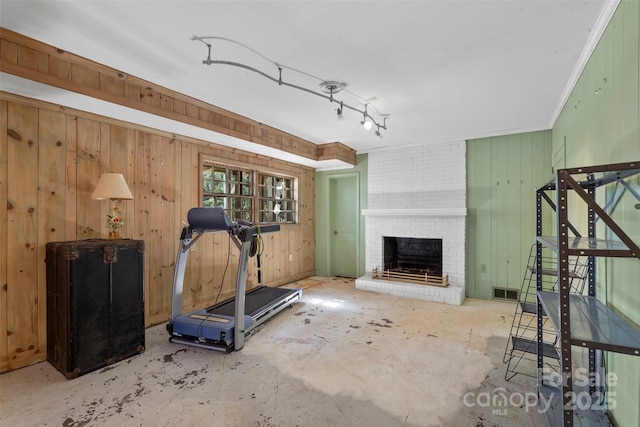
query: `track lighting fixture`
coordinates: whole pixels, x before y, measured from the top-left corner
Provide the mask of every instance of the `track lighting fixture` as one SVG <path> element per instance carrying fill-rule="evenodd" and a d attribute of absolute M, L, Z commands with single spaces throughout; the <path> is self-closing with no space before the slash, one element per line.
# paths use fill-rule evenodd
<path fill-rule="evenodd" d="M 297 70 L 272 61 L 256 51 L 243 44 L 227 38 L 212 36 L 201 37 L 197 36 L 193 36 L 191 40 L 202 42 L 207 46 L 208 50 L 207 58 L 201 62 L 206 65 L 220 64 L 233 66 L 252 71 L 280 85 L 286 86 L 327 99 L 332 103 L 339 101 L 340 105 L 336 110 L 338 120 L 342 120 L 344 108 L 363 114 L 363 120 L 359 123 L 368 131 L 375 125 L 377 129 L 374 135 L 379 139 L 381 136 L 380 129 L 386 130 L 386 120 L 389 114 L 379 114 L 383 119 L 382 123 L 377 122 L 369 113 L 367 108 L 368 104 L 364 102 L 364 110 L 360 109 L 335 99 L 334 96 L 345 90 L 346 83 L 330 80 L 322 80 L 308 73 Z M 279 70 L 277 79 L 262 71 L 242 63 L 222 60 L 215 60 L 211 58 L 212 45 L 206 41 L 211 39 L 221 40 L 237 44 L 251 51 L 255 54 L 274 65 Z M 283 68 L 293 72 L 303 74 L 309 77 L 315 78 L 321 81 L 319 85 L 320 92 L 313 90 L 284 81 L 282 76 Z M 354 94 L 349 92 L 350 95 L 357 96 Z"/>

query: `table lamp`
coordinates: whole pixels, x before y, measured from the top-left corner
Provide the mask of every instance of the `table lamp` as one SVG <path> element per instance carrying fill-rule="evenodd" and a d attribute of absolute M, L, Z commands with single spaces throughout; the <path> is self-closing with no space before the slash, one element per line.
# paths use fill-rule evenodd
<path fill-rule="evenodd" d="M 110 199 L 110 214 L 107 215 L 107 227 L 110 229 L 109 234 L 109 239 L 120 239 L 118 229 L 124 225 L 118 203 L 118 200 L 132 200 L 133 196 L 122 174 L 114 173 L 103 173 L 100 178 L 91 196 L 92 199 L 99 200 Z"/>

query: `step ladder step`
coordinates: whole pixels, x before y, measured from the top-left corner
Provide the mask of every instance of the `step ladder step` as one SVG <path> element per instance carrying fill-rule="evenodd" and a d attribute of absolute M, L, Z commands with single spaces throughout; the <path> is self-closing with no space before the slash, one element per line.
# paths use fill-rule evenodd
<path fill-rule="evenodd" d="M 554 276 L 558 276 L 558 271 L 554 269 L 545 269 L 544 267 L 541 271 L 542 276 L 543 275 Z M 569 272 L 569 277 L 574 278 L 580 279 L 584 279 L 584 277 L 577 274 L 577 273 L 573 272 Z M 535 273 L 537 272 L 537 268 L 531 266 L 527 268 L 532 272 Z"/>
<path fill-rule="evenodd" d="M 533 302 L 520 302 L 520 305 L 523 313 L 536 314 L 537 312 L 537 303 Z"/>
<path fill-rule="evenodd" d="M 512 336 L 512 345 L 514 350 L 516 350 L 534 354 L 537 354 L 537 341 L 531 339 L 514 336 Z M 550 358 L 559 359 L 559 356 L 555 346 L 549 343 L 543 343 L 543 355 Z"/>

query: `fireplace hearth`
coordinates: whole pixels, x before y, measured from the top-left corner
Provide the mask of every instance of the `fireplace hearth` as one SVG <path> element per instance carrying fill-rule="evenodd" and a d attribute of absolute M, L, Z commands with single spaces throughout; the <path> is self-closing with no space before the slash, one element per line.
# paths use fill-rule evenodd
<path fill-rule="evenodd" d="M 431 209 L 364 209 L 362 214 L 367 217 L 366 225 L 367 229 L 366 274 L 355 281 L 356 289 L 456 305 L 462 304 L 465 297 L 465 256 L 464 248 L 466 208 L 433 208 Z M 384 253 L 384 238 L 393 237 L 393 243 L 400 254 L 401 261 L 392 261 Z M 418 274 L 398 272 L 389 273 L 388 267 L 384 267 L 385 263 L 393 264 L 392 268 L 397 270 L 410 269 L 418 269 Z M 434 250 L 439 253 L 435 257 L 422 253 Z M 419 247 L 423 240 L 430 243 L 425 247 Z M 416 266 L 416 253 L 421 253 L 417 258 L 420 266 Z M 415 278 L 421 276 L 420 281 Z M 418 246 L 413 244 L 421 242 Z"/>

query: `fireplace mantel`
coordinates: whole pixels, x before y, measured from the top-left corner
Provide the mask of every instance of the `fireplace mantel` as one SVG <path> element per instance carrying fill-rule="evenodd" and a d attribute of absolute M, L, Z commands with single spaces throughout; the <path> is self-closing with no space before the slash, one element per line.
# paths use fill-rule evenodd
<path fill-rule="evenodd" d="M 436 209 L 362 209 L 361 216 L 375 216 L 398 217 L 463 217 L 467 215 L 467 208 L 440 208 Z"/>

